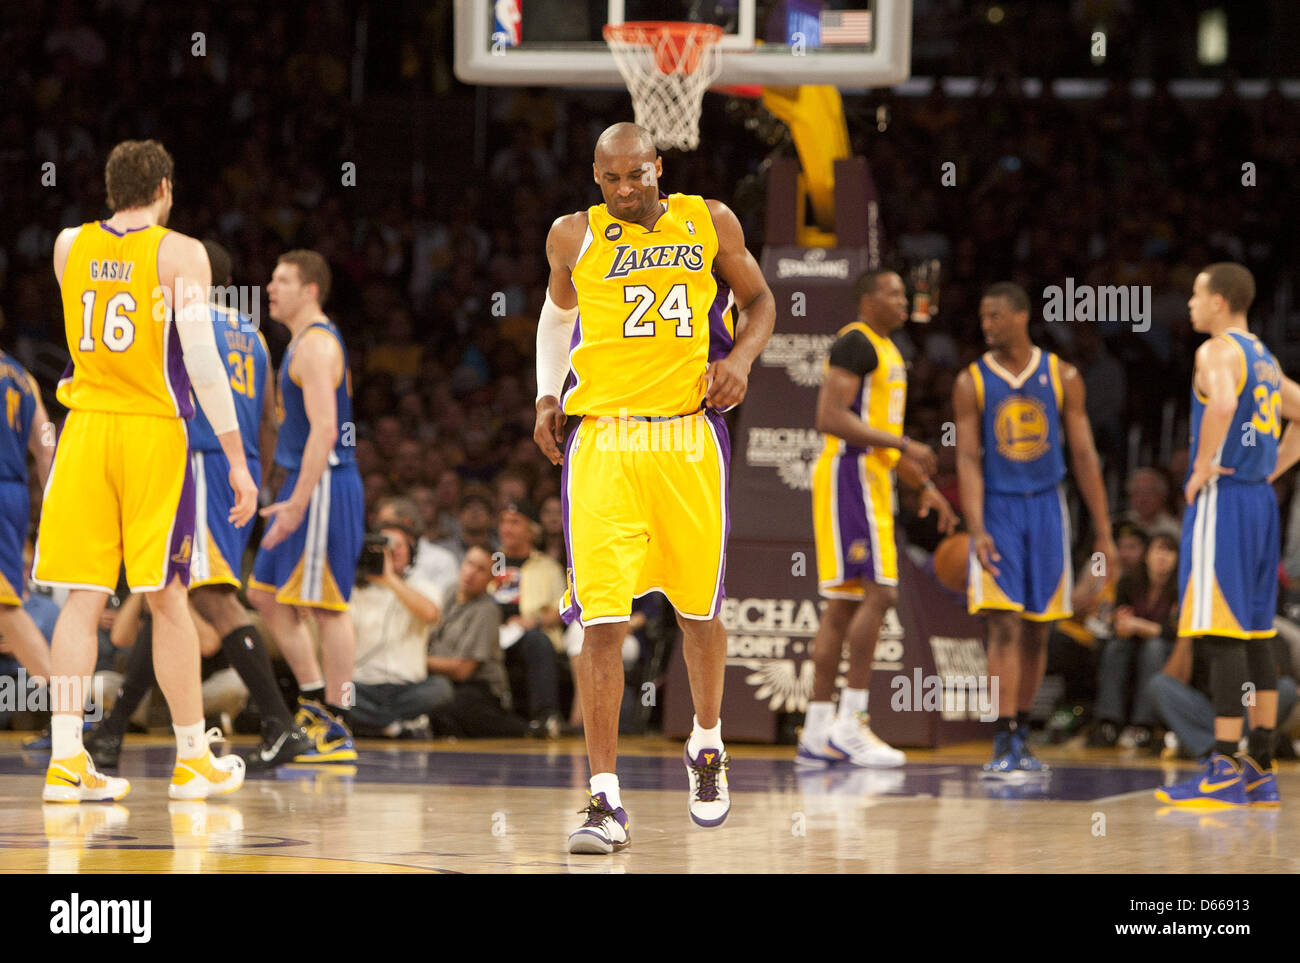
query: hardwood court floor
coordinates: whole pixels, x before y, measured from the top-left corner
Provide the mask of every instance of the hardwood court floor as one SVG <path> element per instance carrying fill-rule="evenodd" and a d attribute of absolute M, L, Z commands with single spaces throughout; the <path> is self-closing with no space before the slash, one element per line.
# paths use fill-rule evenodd
<path fill-rule="evenodd" d="M 567 856 L 564 841 L 585 801 L 587 770 L 581 740 L 436 743 L 362 742 L 355 766 L 290 767 L 251 776 L 239 793 L 206 803 L 169 803 L 166 794 L 174 743 L 163 737 L 128 737 L 120 773 L 132 780 L 132 793 L 120 803 L 44 807 L 38 799 L 47 757 L 21 751 L 19 735 L 0 733 L 0 872 L 365 873 L 450 872 L 531 873 L 820 873 L 1035 872 L 1204 873 L 1250 864 L 1255 872 L 1300 873 L 1300 764 L 1279 767 L 1285 809 L 1196 812 L 1161 810 L 1151 789 L 1195 767 L 1163 770 L 1159 762 L 1097 750 L 1041 750 L 1054 769 L 1047 779 L 1020 785 L 993 785 L 977 776 L 987 745 L 912 752 L 903 770 L 795 773 L 791 748 L 730 746 L 733 810 L 720 830 L 699 830 L 688 821 L 681 742 L 652 738 L 624 740 L 619 772 L 633 840 L 630 850 L 610 857 Z"/>

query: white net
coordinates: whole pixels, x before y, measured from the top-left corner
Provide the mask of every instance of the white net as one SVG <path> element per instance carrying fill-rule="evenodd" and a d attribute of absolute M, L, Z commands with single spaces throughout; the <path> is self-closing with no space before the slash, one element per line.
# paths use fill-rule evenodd
<path fill-rule="evenodd" d="M 626 23 L 604 27 L 604 35 L 633 100 L 636 124 L 650 131 L 658 147 L 694 150 L 699 143 L 699 124 L 704 93 L 716 78 L 721 68 L 719 41 L 723 31 L 716 26 L 684 23 Z"/>

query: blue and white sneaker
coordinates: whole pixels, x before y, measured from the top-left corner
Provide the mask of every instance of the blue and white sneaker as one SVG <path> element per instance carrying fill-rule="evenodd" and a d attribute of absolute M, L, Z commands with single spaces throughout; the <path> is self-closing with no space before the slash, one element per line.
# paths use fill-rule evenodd
<path fill-rule="evenodd" d="M 1280 797 L 1277 786 L 1275 763 L 1265 770 L 1248 754 L 1243 754 L 1239 757 L 1242 773 L 1245 793 L 1249 804 L 1256 807 L 1280 807 Z"/>
<path fill-rule="evenodd" d="M 1029 733 L 1027 729 L 1023 730 L 1017 728 L 1011 733 L 1013 750 L 1018 756 L 1018 771 L 1033 774 L 1045 774 L 1050 772 L 1050 767 L 1040 761 L 1032 752 L 1029 741 Z"/>
<path fill-rule="evenodd" d="M 995 734 L 993 759 L 982 767 L 981 778 L 1005 778 L 1023 775 L 1025 771 L 1020 768 L 1021 755 L 1011 732 L 1000 732 Z"/>
<path fill-rule="evenodd" d="M 730 803 L 726 772 L 730 762 L 724 748 L 702 748 L 693 761 L 689 754 L 689 748 L 684 749 L 684 758 L 690 786 L 689 812 L 692 820 L 701 827 L 712 828 L 721 825 L 729 815 Z"/>
<path fill-rule="evenodd" d="M 811 741 L 801 735 L 797 747 L 795 762 L 796 768 L 812 770 L 824 769 L 846 760 L 846 755 L 831 748 L 826 739 Z"/>
<path fill-rule="evenodd" d="M 1159 802 L 1189 808 L 1212 809 L 1233 806 L 1242 806 L 1248 803 L 1242 769 L 1232 757 L 1215 753 L 1210 758 L 1201 774 L 1179 783 L 1157 789 L 1154 794 Z"/>
<path fill-rule="evenodd" d="M 579 812 L 587 817 L 584 823 L 569 836 L 569 854 L 608 854 L 625 849 L 630 843 L 629 818 L 622 806 L 615 809 L 609 806 L 604 792 L 589 795 L 589 805 Z"/>

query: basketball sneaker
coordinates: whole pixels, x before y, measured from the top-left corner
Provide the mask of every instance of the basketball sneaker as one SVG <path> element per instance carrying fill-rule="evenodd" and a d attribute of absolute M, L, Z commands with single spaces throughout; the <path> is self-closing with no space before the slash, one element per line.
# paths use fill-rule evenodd
<path fill-rule="evenodd" d="M 1009 731 L 995 733 L 993 759 L 982 767 L 981 778 L 992 778 L 1011 777 L 1022 774 L 1026 771 L 1020 769 L 1020 753 L 1014 739 L 1014 732 Z"/>
<path fill-rule="evenodd" d="M 297 709 L 294 721 L 295 725 L 304 729 L 309 730 L 315 724 L 319 722 L 328 722 L 333 718 L 332 714 L 320 701 L 299 696 Z"/>
<path fill-rule="evenodd" d="M 115 801 L 124 798 L 130 791 L 129 781 L 122 778 L 105 776 L 97 772 L 89 753 L 83 749 L 81 754 L 50 762 L 43 791 L 43 801 L 48 802 L 68 802 Z"/>
<path fill-rule="evenodd" d="M 245 777 L 246 765 L 243 758 L 233 753 L 216 758 L 209 747 L 205 755 L 192 759 L 177 759 L 168 793 L 172 800 L 196 800 L 205 799 L 212 795 L 223 795 L 235 792 L 242 786 Z M 206 733 L 209 742 L 222 741 L 219 729 L 213 728 Z"/>
<path fill-rule="evenodd" d="M 1249 754 L 1242 754 L 1240 758 L 1244 788 L 1248 803 L 1252 806 L 1265 807 L 1280 807 L 1280 796 L 1277 788 L 1276 775 L 1276 767 L 1273 763 L 1264 771 Z"/>
<path fill-rule="evenodd" d="M 351 762 L 357 759 L 355 745 L 351 733 L 345 724 L 322 705 L 312 700 L 300 700 L 298 713 L 294 722 L 305 729 L 310 744 L 306 750 L 293 757 L 293 761 L 300 763 L 322 763 Z"/>
<path fill-rule="evenodd" d="M 266 769 L 292 762 L 300 755 L 314 751 L 315 742 L 305 729 L 295 725 L 287 729 L 281 729 L 278 733 L 264 725 L 260 745 L 244 758 L 249 769 Z"/>
<path fill-rule="evenodd" d="M 857 713 L 852 720 L 836 720 L 831 727 L 827 742 L 828 748 L 843 755 L 851 765 L 872 768 L 891 768 L 901 766 L 907 761 L 904 753 L 889 746 L 873 733 L 869 725 L 869 716 L 865 713 Z"/>
<path fill-rule="evenodd" d="M 589 805 L 579 812 L 587 817 L 584 823 L 569 836 L 569 854 L 609 854 L 624 849 L 630 844 L 629 819 L 625 810 L 621 807 L 613 810 L 609 805 L 604 792 L 589 795 Z"/>
<path fill-rule="evenodd" d="M 810 770 L 823 769 L 846 760 L 846 755 L 831 748 L 826 738 L 815 740 L 809 740 L 805 734 L 801 734 L 797 747 L 795 762 L 797 768 Z"/>
<path fill-rule="evenodd" d="M 1018 760 L 1017 769 L 1022 772 L 1034 774 L 1042 774 L 1050 771 L 1050 767 L 1043 763 L 1033 754 L 1029 740 L 1029 732 L 1027 727 L 1023 730 L 1018 727 L 1011 734 L 1011 743 Z"/>
<path fill-rule="evenodd" d="M 1156 789 L 1155 794 L 1158 801 L 1175 806 L 1210 809 L 1231 806 L 1246 805 L 1248 801 L 1241 767 L 1230 757 L 1215 752 L 1210 758 L 1203 773 L 1177 784 Z"/>
<path fill-rule="evenodd" d="M 704 748 L 692 760 L 689 754 L 689 745 L 684 750 L 684 758 L 690 786 L 689 812 L 692 820 L 701 827 L 710 828 L 721 825 L 729 815 L 730 804 L 726 773 L 729 766 L 729 759 L 724 748 Z"/>
<path fill-rule="evenodd" d="M 118 768 L 122 743 L 122 736 L 105 731 L 102 726 L 98 726 L 83 735 L 84 746 L 91 754 L 98 766 L 113 769 Z"/>

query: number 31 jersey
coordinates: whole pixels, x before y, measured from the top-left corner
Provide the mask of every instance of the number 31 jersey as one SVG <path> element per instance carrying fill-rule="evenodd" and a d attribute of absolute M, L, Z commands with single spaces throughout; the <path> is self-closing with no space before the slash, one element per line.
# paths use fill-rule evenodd
<path fill-rule="evenodd" d="M 239 427 L 244 444 L 246 458 L 251 461 L 259 459 L 259 428 L 267 380 L 268 350 L 262 334 L 248 318 L 231 309 L 214 305 L 210 309 L 217 349 L 227 370 Z M 195 404 L 195 414 L 190 426 L 190 448 L 194 451 L 222 451 L 221 447 L 202 408 Z"/>
<path fill-rule="evenodd" d="M 589 228 L 572 274 L 579 310 L 570 350 L 570 370 L 562 403 L 566 415 L 607 415 L 674 416 L 699 411 L 704 401 L 708 362 L 728 355 L 734 338 L 730 309 L 733 303 L 729 286 L 712 270 L 719 244 L 710 212 L 702 196 L 674 194 L 665 199 L 666 211 L 651 229 L 613 217 L 602 204 L 588 209 Z"/>
<path fill-rule="evenodd" d="M 155 224 L 118 233 L 101 221 L 83 224 L 71 246 L 61 282 L 66 338 L 71 360 L 57 390 L 58 402 L 73 410 L 188 418 L 193 414 L 189 382 L 171 312 L 164 301 L 158 275 L 158 249 L 168 230 Z"/>

